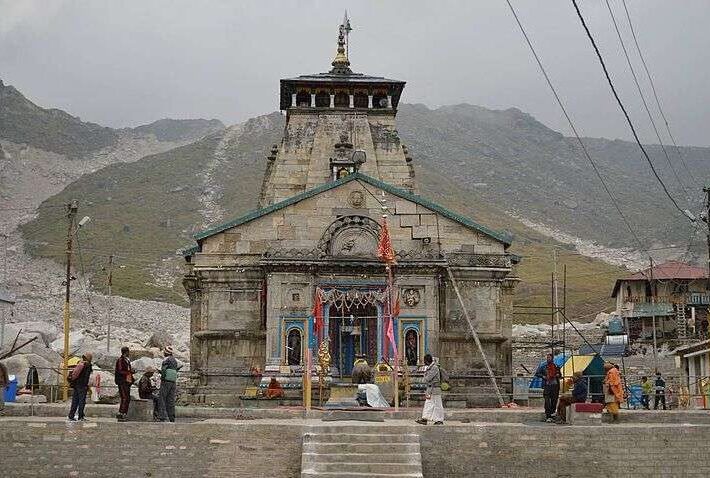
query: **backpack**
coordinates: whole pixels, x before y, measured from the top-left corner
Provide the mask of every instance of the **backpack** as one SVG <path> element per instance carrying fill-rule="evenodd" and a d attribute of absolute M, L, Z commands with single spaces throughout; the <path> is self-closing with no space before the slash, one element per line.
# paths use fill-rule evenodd
<path fill-rule="evenodd" d="M 439 368 L 440 387 L 442 391 L 446 391 L 450 390 L 451 386 L 449 382 L 450 378 L 448 371 L 447 371 L 440 366 L 439 367 Z"/>

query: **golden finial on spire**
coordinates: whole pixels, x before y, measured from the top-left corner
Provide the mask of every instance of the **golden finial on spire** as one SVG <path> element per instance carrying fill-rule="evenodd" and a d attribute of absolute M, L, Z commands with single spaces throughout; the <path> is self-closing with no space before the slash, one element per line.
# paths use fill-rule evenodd
<path fill-rule="evenodd" d="M 334 73 L 338 73 L 342 74 L 351 73 L 349 60 L 346 51 L 346 45 L 348 33 L 351 29 L 347 11 L 343 22 L 339 27 L 338 43 L 337 52 L 332 64 L 333 68 L 331 71 Z"/>

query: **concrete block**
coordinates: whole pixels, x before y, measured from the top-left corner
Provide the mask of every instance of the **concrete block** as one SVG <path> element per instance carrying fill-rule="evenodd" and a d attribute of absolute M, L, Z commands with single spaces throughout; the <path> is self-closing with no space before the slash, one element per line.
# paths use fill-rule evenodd
<path fill-rule="evenodd" d="M 400 215 L 409 214 L 417 214 L 417 204 L 407 201 L 399 200 L 401 201 L 396 201 L 395 206 L 395 210 L 396 214 Z"/>
<path fill-rule="evenodd" d="M 424 214 L 420 215 L 420 220 L 422 225 L 434 225 L 434 227 L 437 223 L 436 219 L 436 215 L 432 214 Z"/>
<path fill-rule="evenodd" d="M 431 237 L 428 233 L 428 227 L 430 226 L 415 226 L 413 227 L 412 228 L 412 236 L 411 234 L 412 239 L 422 239 L 426 237 Z"/>

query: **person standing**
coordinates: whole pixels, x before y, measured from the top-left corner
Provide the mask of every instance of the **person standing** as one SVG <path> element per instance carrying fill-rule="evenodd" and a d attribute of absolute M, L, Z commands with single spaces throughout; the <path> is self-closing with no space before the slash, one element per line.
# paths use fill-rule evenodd
<path fill-rule="evenodd" d="M 9 382 L 9 376 L 8 371 L 4 364 L 0 363 L 0 416 L 4 416 L 5 412 L 4 392 Z"/>
<path fill-rule="evenodd" d="M 653 389 L 653 384 L 649 381 L 647 376 L 643 376 L 641 380 L 641 388 L 642 392 L 641 397 L 641 401 L 642 405 L 645 410 L 650 410 L 650 396 Z"/>
<path fill-rule="evenodd" d="M 433 357 L 429 354 L 424 355 L 424 363 L 426 367 L 423 380 L 426 385 L 425 396 L 425 403 L 423 408 L 422 417 L 415 422 L 420 424 L 425 425 L 430 421 L 434 421 L 434 425 L 443 425 L 444 417 L 444 411 L 441 393 L 441 372 L 438 363 L 434 362 Z"/>
<path fill-rule="evenodd" d="M 175 410 L 177 374 L 180 367 L 173 355 L 173 347 L 169 345 L 164 348 L 164 354 L 165 358 L 161 367 L 161 384 L 159 393 L 160 409 L 160 421 L 166 421 L 175 422 Z"/>
<path fill-rule="evenodd" d="M 78 421 L 85 421 L 85 406 L 89 383 L 92 372 L 92 360 L 93 356 L 90 352 L 86 352 L 82 357 L 82 359 L 75 367 L 71 373 L 69 379 L 70 385 L 73 389 L 72 398 L 68 419 L 70 421 L 76 421 L 78 416 Z"/>
<path fill-rule="evenodd" d="M 623 400 L 623 389 L 619 370 L 610 363 L 608 362 L 603 366 L 606 373 L 604 384 L 604 390 L 605 404 L 608 411 L 611 414 L 613 422 L 618 422 L 619 418 L 620 405 Z"/>
<path fill-rule="evenodd" d="M 662 404 L 662 409 L 666 411 L 666 398 L 665 394 L 666 390 L 666 383 L 662 376 L 661 372 L 656 372 L 656 378 L 654 384 L 655 391 L 654 402 L 654 410 L 657 410 L 659 402 L 663 403 Z"/>
<path fill-rule="evenodd" d="M 115 382 L 118 388 L 120 399 L 119 411 L 116 417 L 119 421 L 126 421 L 128 410 L 130 403 L 130 389 L 134 381 L 133 371 L 129 357 L 130 350 L 128 346 L 121 347 L 121 355 L 117 360 L 115 366 Z"/>
<path fill-rule="evenodd" d="M 545 412 L 545 418 L 547 422 L 553 422 L 560 390 L 560 383 L 561 373 L 560 369 L 554 362 L 554 357 L 552 353 L 546 354 L 546 361 L 538 367 L 535 376 L 541 378 L 543 382 L 543 392 Z"/>

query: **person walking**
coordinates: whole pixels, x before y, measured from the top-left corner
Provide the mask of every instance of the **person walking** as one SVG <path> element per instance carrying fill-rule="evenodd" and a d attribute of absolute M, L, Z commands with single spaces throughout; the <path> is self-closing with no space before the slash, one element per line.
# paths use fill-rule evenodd
<path fill-rule="evenodd" d="M 131 366 L 129 355 L 130 351 L 129 347 L 125 346 L 121 348 L 121 355 L 117 360 L 115 364 L 115 382 L 118 388 L 120 399 L 119 410 L 116 417 L 120 422 L 126 420 L 130 403 L 130 389 L 134 381 L 133 375 L 134 371 Z"/>
<path fill-rule="evenodd" d="M 5 390 L 9 383 L 9 376 L 8 371 L 4 364 L 0 361 L 0 416 L 5 416 L 5 409 L 4 394 Z"/>
<path fill-rule="evenodd" d="M 654 402 L 654 410 L 657 410 L 659 402 L 662 403 L 662 409 L 666 411 L 666 383 L 662 376 L 661 372 L 656 372 L 656 378 L 654 384 L 655 391 Z"/>
<path fill-rule="evenodd" d="M 649 381 L 647 376 L 643 376 L 641 380 L 641 392 L 642 390 L 641 399 L 641 404 L 645 410 L 650 410 L 650 396 L 653 389 L 653 384 Z"/>
<path fill-rule="evenodd" d="M 153 366 L 148 366 L 138 383 L 138 390 L 139 398 L 146 400 L 150 399 L 153 403 L 153 421 L 160 421 L 159 414 L 160 407 L 159 402 L 158 389 L 154 375 L 156 370 Z"/>
<path fill-rule="evenodd" d="M 422 417 L 415 422 L 420 424 L 425 425 L 430 421 L 434 421 L 434 425 L 443 425 L 444 417 L 444 411 L 441 393 L 441 371 L 438 362 L 434 362 L 433 357 L 429 354 L 424 355 L 424 363 L 426 367 L 423 380 L 426 385 L 425 396 L 425 403 L 423 408 Z"/>
<path fill-rule="evenodd" d="M 538 367 L 535 376 L 541 378 L 543 383 L 543 392 L 545 412 L 545 420 L 553 423 L 560 390 L 560 383 L 561 373 L 560 369 L 554 362 L 554 357 L 552 353 L 546 354 L 546 361 Z"/>
<path fill-rule="evenodd" d="M 173 347 L 169 345 L 164 348 L 164 354 L 165 358 L 161 367 L 161 384 L 159 393 L 160 411 L 160 421 L 166 421 L 175 422 L 175 410 L 177 374 L 180 367 L 173 355 Z"/>
<path fill-rule="evenodd" d="M 607 362 L 604 367 L 606 374 L 604 382 L 604 390 L 605 404 L 608 411 L 611 414 L 613 422 L 618 422 L 619 418 L 620 405 L 623 400 L 623 389 L 619 370 L 611 363 Z"/>
<path fill-rule="evenodd" d="M 86 421 L 85 410 L 86 399 L 90 378 L 93 370 L 92 365 L 92 360 L 93 356 L 90 352 L 86 352 L 82 357 L 82 359 L 71 372 L 69 379 L 70 386 L 73 388 L 72 397 L 68 420 L 73 422 L 77 420 L 82 421 Z"/>

